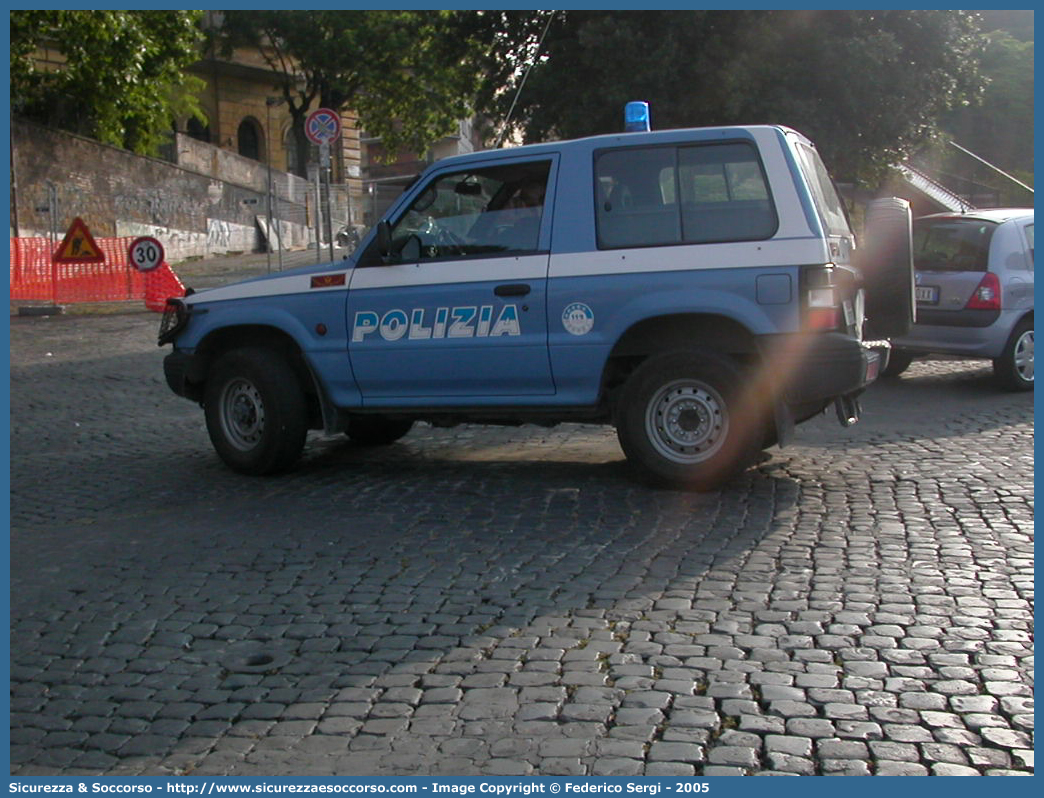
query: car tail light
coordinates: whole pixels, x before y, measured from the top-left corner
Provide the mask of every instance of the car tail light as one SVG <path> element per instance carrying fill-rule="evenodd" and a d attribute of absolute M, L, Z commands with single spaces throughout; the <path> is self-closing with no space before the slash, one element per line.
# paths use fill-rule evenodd
<path fill-rule="evenodd" d="M 999 280 L 996 274 L 987 271 L 966 304 L 966 309 L 1001 310 L 1001 289 Z"/>
<path fill-rule="evenodd" d="M 804 291 L 804 329 L 814 331 L 826 331 L 838 329 L 841 325 L 841 310 L 838 290 L 834 280 L 834 270 L 831 264 L 822 266 L 808 267 L 802 272 Z"/>

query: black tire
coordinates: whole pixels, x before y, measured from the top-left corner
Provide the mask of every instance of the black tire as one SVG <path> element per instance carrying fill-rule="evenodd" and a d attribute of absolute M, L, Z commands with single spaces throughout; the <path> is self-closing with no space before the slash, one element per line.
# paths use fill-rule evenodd
<path fill-rule="evenodd" d="M 914 358 L 913 354 L 907 350 L 897 348 L 893 348 L 889 353 L 888 364 L 882 372 L 882 376 L 887 377 L 897 377 L 907 370 Z"/>
<path fill-rule="evenodd" d="M 241 473 L 255 475 L 272 474 L 289 468 L 301 455 L 307 432 L 307 409 L 304 395 L 296 374 L 283 356 L 273 350 L 262 348 L 244 348 L 229 351 L 218 358 L 209 372 L 204 397 L 205 418 L 209 435 L 216 452 L 230 468 Z"/>
<path fill-rule="evenodd" d="M 856 262 L 862 274 L 866 288 L 866 302 L 867 336 L 870 340 L 885 339 L 902 336 L 908 333 L 916 318 L 915 281 L 912 254 L 912 221 L 910 205 L 906 200 L 893 197 L 871 201 L 866 211 L 864 243 L 856 252 Z"/>
<path fill-rule="evenodd" d="M 386 417 L 378 415 L 357 415 L 351 417 L 345 434 L 355 443 L 365 446 L 380 446 L 392 444 L 407 434 L 413 427 L 413 421 Z"/>
<path fill-rule="evenodd" d="M 995 378 L 1001 387 L 1010 391 L 1030 391 L 1034 389 L 1034 327 L 1032 319 L 1023 319 L 1014 328 L 1000 357 L 992 361 Z"/>
<path fill-rule="evenodd" d="M 620 444 L 629 461 L 641 476 L 657 484 L 704 490 L 716 489 L 755 461 L 766 438 L 767 412 L 760 401 L 744 395 L 742 375 L 736 362 L 717 353 L 692 351 L 651 356 L 633 372 L 624 386 L 618 407 L 616 423 Z"/>

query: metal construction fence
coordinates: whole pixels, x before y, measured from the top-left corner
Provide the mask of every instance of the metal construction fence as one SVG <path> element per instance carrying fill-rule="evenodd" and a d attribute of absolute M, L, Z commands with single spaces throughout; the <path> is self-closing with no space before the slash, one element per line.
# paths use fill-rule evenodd
<path fill-rule="evenodd" d="M 348 184 L 333 184 L 306 182 L 291 175 L 279 175 L 274 178 L 272 191 L 266 198 L 267 207 L 257 208 L 257 221 L 263 237 L 262 246 L 273 250 L 299 248 L 303 246 L 314 247 L 318 241 L 320 248 L 336 241 L 339 232 L 350 226 L 361 227 L 364 220 L 357 187 L 354 191 Z"/>
<path fill-rule="evenodd" d="M 409 176 L 368 181 L 364 181 L 363 217 L 362 221 L 368 226 L 373 225 L 384 213 L 402 194 L 406 185 L 409 181 Z"/>
<path fill-rule="evenodd" d="M 147 308 L 161 312 L 168 296 L 184 296 L 184 287 L 166 262 L 150 272 L 137 271 L 129 261 L 128 252 L 133 237 L 95 238 L 94 241 L 105 257 L 104 263 L 61 263 L 54 260 L 55 242 L 45 237 L 11 237 L 10 242 L 10 300 L 15 301 L 46 301 L 55 304 L 90 302 L 143 300 Z"/>

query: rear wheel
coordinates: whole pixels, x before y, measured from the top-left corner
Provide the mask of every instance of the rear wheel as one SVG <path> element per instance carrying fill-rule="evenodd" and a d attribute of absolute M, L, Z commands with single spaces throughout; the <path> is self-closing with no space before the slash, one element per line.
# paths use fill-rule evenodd
<path fill-rule="evenodd" d="M 225 463 L 238 472 L 256 475 L 274 473 L 286 469 L 296 461 L 302 452 L 307 432 L 307 412 L 305 398 L 295 373 L 283 356 L 272 350 L 261 348 L 244 348 L 230 351 L 219 357 L 208 375 L 204 399 L 206 425 L 214 448 Z"/>
<path fill-rule="evenodd" d="M 732 359 L 713 353 L 685 352 L 653 356 L 638 367 L 625 384 L 617 416 L 617 431 L 621 446 L 634 467 L 644 476 L 657 483 L 706 490 L 716 489 L 755 460 L 766 437 L 766 414 L 760 402 L 743 394 L 740 369 Z"/>
<path fill-rule="evenodd" d="M 881 374 L 886 377 L 896 377 L 902 374 L 911 364 L 914 359 L 912 353 L 906 350 L 894 348 L 889 352 L 888 364 Z"/>
<path fill-rule="evenodd" d="M 375 415 L 360 415 L 351 417 L 346 432 L 347 436 L 354 442 L 366 446 L 377 446 L 388 445 L 400 439 L 410 431 L 413 425 L 413 421 L 408 419 L 404 420 Z"/>
<path fill-rule="evenodd" d="M 993 360 L 993 368 L 996 379 L 1003 388 L 1013 391 L 1029 391 L 1034 389 L 1034 332 L 1032 319 L 1025 319 L 1014 328 L 1000 357 Z"/>

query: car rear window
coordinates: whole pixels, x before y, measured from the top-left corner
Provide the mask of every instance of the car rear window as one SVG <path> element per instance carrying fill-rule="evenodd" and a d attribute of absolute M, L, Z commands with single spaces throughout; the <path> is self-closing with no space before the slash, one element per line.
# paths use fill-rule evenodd
<path fill-rule="evenodd" d="M 996 226 L 993 222 L 970 219 L 934 219 L 915 221 L 913 231 L 914 261 L 916 269 L 926 271 L 950 271 L 987 272 L 989 245 Z"/>

